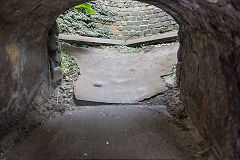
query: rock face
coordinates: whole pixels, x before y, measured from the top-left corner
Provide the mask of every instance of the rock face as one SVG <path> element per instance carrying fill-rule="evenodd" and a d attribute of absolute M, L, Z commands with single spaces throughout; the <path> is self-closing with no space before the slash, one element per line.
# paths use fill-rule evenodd
<path fill-rule="evenodd" d="M 210 150 L 214 152 L 216 159 L 240 159 L 240 69 L 240 2 L 237 0 L 174 0 L 138 0 L 143 2 L 150 3 L 165 10 L 174 17 L 180 26 L 179 36 L 180 46 L 178 57 L 179 62 L 178 69 L 179 81 L 182 99 L 188 113 L 210 146 Z M 24 111 L 31 102 L 37 92 L 41 91 L 42 95 L 47 94 L 47 88 L 50 84 L 50 77 L 47 44 L 47 40 L 48 30 L 55 20 L 57 16 L 65 10 L 76 4 L 77 0 L 41 0 L 37 1 L 27 0 L 22 1 L 18 0 L 1 0 L 0 5 L 0 50 L 1 54 L 0 63 L 0 124 L 2 129 L 15 120 L 19 114 Z M 1 136 L 5 133 L 1 131 Z M 42 96 L 43 102 L 45 96 Z"/>
<path fill-rule="evenodd" d="M 53 87 L 55 87 L 59 84 L 60 84 L 62 78 L 61 65 L 60 55 L 61 49 L 58 37 L 59 35 L 59 28 L 57 22 L 55 21 L 51 27 L 48 32 L 47 42 L 48 48 L 49 60 L 51 76 L 52 83 Z"/>

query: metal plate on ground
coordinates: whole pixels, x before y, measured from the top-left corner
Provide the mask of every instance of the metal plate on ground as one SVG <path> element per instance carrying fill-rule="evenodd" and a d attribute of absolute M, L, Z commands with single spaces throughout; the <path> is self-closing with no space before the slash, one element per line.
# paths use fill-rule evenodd
<path fill-rule="evenodd" d="M 156 47 L 144 49 L 135 53 L 125 53 L 115 50 L 106 49 L 102 50 L 98 49 L 85 49 L 74 47 L 64 46 L 65 50 L 69 52 L 69 54 L 75 57 L 81 72 L 81 74 L 74 86 L 74 93 L 77 100 L 81 100 L 98 102 L 113 103 L 136 103 L 142 100 L 153 96 L 166 90 L 167 88 L 165 83 L 161 76 L 171 74 L 173 66 L 177 63 L 177 51 L 179 47 L 179 43 L 173 43 L 175 44 L 160 47 Z"/>

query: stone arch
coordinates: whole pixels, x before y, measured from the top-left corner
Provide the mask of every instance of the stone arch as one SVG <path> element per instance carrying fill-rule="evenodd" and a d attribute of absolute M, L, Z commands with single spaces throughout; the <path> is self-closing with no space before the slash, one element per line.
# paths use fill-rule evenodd
<path fill-rule="evenodd" d="M 217 159 L 239 159 L 240 151 L 240 107 L 240 45 L 240 3 L 236 0 L 174 0 L 137 0 L 139 1 L 149 3 L 163 9 L 173 16 L 180 26 L 179 39 L 181 46 L 179 50 L 178 59 L 179 60 L 178 71 L 180 79 L 180 88 L 183 102 L 189 115 L 209 144 L 211 149 L 215 154 Z M 1 128 L 7 127 L 10 121 L 14 121 L 19 113 L 24 111 L 38 91 L 42 91 L 40 101 L 44 103 L 50 81 L 47 50 L 47 32 L 50 26 L 60 13 L 77 4 L 86 1 L 68 0 L 41 0 L 37 1 L 27 0 L 23 1 L 15 0 L 10 1 L 6 0 L 1 0 L 0 5 L 0 50 L 1 54 L 0 65 L 0 112 Z"/>

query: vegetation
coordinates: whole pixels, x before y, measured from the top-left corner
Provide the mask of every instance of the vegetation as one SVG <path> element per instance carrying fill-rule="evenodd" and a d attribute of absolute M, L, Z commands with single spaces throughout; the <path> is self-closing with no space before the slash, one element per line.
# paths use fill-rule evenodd
<path fill-rule="evenodd" d="M 75 59 L 70 55 L 69 55 L 67 51 L 65 51 L 62 47 L 61 54 L 61 66 L 63 75 L 68 76 L 66 75 L 70 75 L 76 73 L 79 75 L 80 75 L 80 70 Z"/>
<path fill-rule="evenodd" d="M 78 5 L 77 6 L 70 9 L 71 10 L 77 9 L 78 11 L 79 12 L 84 14 L 88 13 L 92 15 L 96 13 L 94 12 L 96 11 L 92 10 L 92 6 L 90 4 L 86 3 Z"/>
<path fill-rule="evenodd" d="M 115 20 L 117 13 L 113 11 L 107 9 L 102 2 L 98 1 L 94 1 L 90 3 L 85 3 L 72 8 L 61 15 L 59 17 L 57 20 L 60 29 L 60 33 L 71 34 L 80 35 L 84 36 L 95 37 L 110 38 L 110 30 L 104 27 L 103 28 L 104 24 L 109 23 L 115 22 L 117 20 Z"/>

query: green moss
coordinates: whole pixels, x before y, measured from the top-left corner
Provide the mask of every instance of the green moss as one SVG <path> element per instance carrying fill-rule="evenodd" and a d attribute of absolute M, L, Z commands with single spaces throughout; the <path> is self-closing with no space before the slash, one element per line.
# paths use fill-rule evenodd
<path fill-rule="evenodd" d="M 78 11 L 77 8 L 72 9 L 67 11 L 58 17 L 57 21 L 60 29 L 60 33 L 71 34 L 79 35 L 84 36 L 95 37 L 110 38 L 110 30 L 102 26 L 107 23 L 111 23 L 117 21 L 115 20 L 117 13 L 115 12 L 107 9 L 102 2 L 98 1 L 94 1 L 94 2 L 89 3 L 92 7 L 92 8 L 95 12 L 94 16 L 88 13 L 84 14 L 84 13 Z"/>
<path fill-rule="evenodd" d="M 75 59 L 75 58 L 68 54 L 69 53 L 62 48 L 61 53 L 61 66 L 63 75 L 67 76 L 68 75 L 72 75 L 70 74 L 77 73 L 79 76 L 80 74 L 80 70 Z"/>

